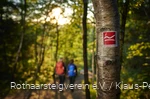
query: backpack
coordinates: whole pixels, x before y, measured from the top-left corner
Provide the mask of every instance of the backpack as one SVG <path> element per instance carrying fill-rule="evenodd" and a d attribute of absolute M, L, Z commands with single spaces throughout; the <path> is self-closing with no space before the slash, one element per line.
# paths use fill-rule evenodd
<path fill-rule="evenodd" d="M 63 62 L 57 62 L 56 65 L 56 69 L 55 67 L 56 71 L 56 74 L 59 75 L 64 74 L 64 69 Z"/>
<path fill-rule="evenodd" d="M 75 65 L 74 64 L 70 64 L 69 66 L 68 64 L 68 76 L 75 76 L 76 74 Z"/>

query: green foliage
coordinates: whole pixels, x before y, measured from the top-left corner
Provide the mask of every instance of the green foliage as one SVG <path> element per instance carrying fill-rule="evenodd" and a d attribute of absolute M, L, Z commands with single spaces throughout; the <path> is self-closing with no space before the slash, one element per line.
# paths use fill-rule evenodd
<path fill-rule="evenodd" d="M 91 99 L 96 99 L 97 93 L 96 95 L 96 90 L 95 88 L 94 90 L 92 85 L 90 85 L 90 91 Z"/>
<path fill-rule="evenodd" d="M 142 86 L 145 86 L 146 85 L 142 83 L 145 82 L 150 83 L 149 76 L 148 72 L 150 68 L 148 67 L 144 67 L 136 69 L 135 69 L 128 67 L 124 67 L 122 70 L 121 76 L 121 80 L 122 82 L 121 86 L 125 86 L 122 84 L 127 84 L 130 86 L 126 89 L 122 88 L 121 93 L 121 99 L 124 99 L 125 96 L 127 99 L 148 99 L 146 98 L 150 96 L 149 92 L 149 88 L 148 87 L 146 88 Z M 142 87 L 138 87 L 137 88 L 135 84 L 138 84 L 140 86 Z"/>
<path fill-rule="evenodd" d="M 143 86 L 143 82 L 145 82 L 150 83 L 149 77 L 149 73 L 148 73 L 150 68 L 149 65 L 150 67 L 149 59 L 150 61 L 149 55 L 150 57 L 149 49 L 150 51 L 150 43 L 148 42 L 140 42 L 142 43 L 137 43 L 133 45 L 131 45 L 128 49 L 127 57 L 126 58 L 122 70 L 121 77 L 121 81 L 126 84 L 130 84 L 131 88 L 132 89 L 127 89 L 121 90 L 122 94 L 121 95 L 121 99 L 124 99 L 124 95 L 125 97 L 126 95 L 127 99 L 146 99 L 150 96 L 148 87 L 146 88 L 140 87 L 136 89 L 135 84 L 139 84 L 139 86 Z"/>
<path fill-rule="evenodd" d="M 75 59 L 75 64 L 80 67 L 83 66 L 82 37 L 82 10 L 83 12 L 82 5 L 82 0 L 77 1 L 79 2 L 70 1 L 69 3 L 65 1 L 63 4 L 59 2 L 40 0 L 35 0 L 31 1 L 27 0 L 27 6 L 26 4 L 27 9 L 26 16 L 23 16 L 22 10 L 24 3 L 22 2 L 7 2 L 4 0 L 0 5 L 1 11 L 0 13 L 2 17 L 0 17 L 1 22 L 0 25 L 0 29 L 1 34 L 0 39 L 2 43 L 0 46 L 0 55 L 1 67 L 0 74 L 3 75 L 0 80 L 2 82 L 0 88 L 1 92 L 3 96 L 7 95 L 9 91 L 13 91 L 14 90 L 9 90 L 10 86 L 9 85 L 13 78 L 16 83 L 25 83 L 23 82 L 33 83 L 35 79 L 35 83 L 43 83 L 52 82 L 52 77 L 55 64 L 56 46 L 57 37 L 56 36 L 56 28 L 58 28 L 59 35 L 58 54 L 57 58 L 63 57 L 66 64 L 67 65 L 70 59 L 73 58 Z M 56 25 L 54 22 L 55 18 L 50 18 L 52 19 L 48 21 L 44 21 L 50 17 L 51 17 L 50 13 L 54 8 L 59 7 L 64 11 L 67 3 L 74 13 L 70 18 L 70 23 L 62 25 Z M 23 27 L 25 28 L 25 31 L 23 41 L 23 45 L 21 51 L 19 55 L 19 59 L 16 66 L 13 65 L 15 61 L 16 55 L 20 41 L 22 31 Z M 23 26 L 22 19 L 24 17 L 26 17 L 25 27 Z M 16 70 L 15 72 L 11 71 L 15 68 Z M 34 78 L 37 73 L 37 79 Z M 42 53 L 45 48 L 44 55 Z M 92 45 L 92 40 L 90 42 Z M 14 75 L 14 77 L 11 76 Z M 41 67 L 40 65 L 41 62 Z"/>
<path fill-rule="evenodd" d="M 150 47 L 150 43 L 148 42 L 144 43 L 146 42 L 141 42 L 143 43 L 136 43 L 135 45 L 131 45 L 129 48 L 129 50 L 128 54 L 127 59 L 132 59 L 134 57 L 138 56 L 147 58 L 148 56 L 149 58 L 150 52 L 149 54 Z"/>
<path fill-rule="evenodd" d="M 5 0 L 2 0 L 0 6 L 0 15 L 1 13 L 0 20 L 0 51 L 0 62 L 1 66 L 0 73 L 1 77 L 0 78 L 0 98 L 4 96 L 9 92 L 10 86 L 10 82 L 12 79 L 12 73 L 13 63 L 15 60 L 16 52 L 19 44 L 19 40 L 21 39 L 17 39 L 20 37 L 20 33 L 21 31 L 19 23 L 14 21 L 12 18 L 13 12 L 14 14 L 17 10 L 15 6 L 12 2 L 9 2 Z M 10 9 L 9 11 L 7 8 L 7 6 Z M 19 76 L 19 73 L 18 74 Z"/>
<path fill-rule="evenodd" d="M 131 87 L 132 88 L 132 84 L 138 84 L 142 86 L 143 82 L 147 82 L 150 83 L 149 77 L 150 63 L 149 64 L 150 51 L 149 53 L 150 47 L 150 42 L 149 44 L 150 39 L 149 32 L 150 30 L 149 20 L 148 16 L 150 15 L 150 11 L 148 10 L 150 7 L 150 1 L 144 0 L 135 0 L 131 1 L 129 0 L 129 9 L 126 26 L 125 41 L 123 54 L 124 56 L 122 67 L 121 76 L 121 82 L 122 80 L 124 84 L 129 84 Z M 149 89 L 147 88 L 144 89 L 142 88 L 135 89 L 135 86 L 133 89 L 122 89 L 121 92 L 121 99 L 125 99 L 123 98 L 130 99 L 149 99 L 150 95 L 149 93 Z M 125 2 L 124 0 L 124 2 L 120 0 L 119 3 L 123 5 Z M 122 11 L 123 7 L 124 6 L 120 6 L 120 11 Z"/>

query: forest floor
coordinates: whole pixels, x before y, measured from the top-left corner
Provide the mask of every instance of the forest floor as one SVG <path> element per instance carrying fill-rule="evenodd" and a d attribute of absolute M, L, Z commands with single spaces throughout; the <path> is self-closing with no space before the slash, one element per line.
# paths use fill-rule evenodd
<path fill-rule="evenodd" d="M 43 90 L 37 90 L 32 92 L 32 97 L 31 95 L 30 99 L 85 99 L 84 89 L 74 89 L 74 92 L 70 92 L 72 91 L 68 88 L 67 89 L 63 88 L 66 90 L 60 91 L 58 90 L 60 89 L 54 90 L 55 89 L 51 90 L 53 89 Z M 25 96 L 25 92 L 20 91 L 18 92 L 14 95 L 9 95 L 4 99 L 27 99 L 23 96 Z M 82 84 L 82 82 L 84 78 L 84 77 L 82 74 L 76 77 L 75 85 L 76 84 Z M 67 84 L 65 85 L 69 84 L 69 80 L 66 78 L 65 84 Z"/>

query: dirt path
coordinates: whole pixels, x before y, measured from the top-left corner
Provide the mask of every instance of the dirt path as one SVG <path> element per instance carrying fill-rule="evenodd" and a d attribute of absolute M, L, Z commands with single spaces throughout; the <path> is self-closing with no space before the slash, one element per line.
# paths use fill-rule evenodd
<path fill-rule="evenodd" d="M 64 91 L 62 92 L 57 91 L 57 93 L 55 90 L 55 97 L 50 99 L 85 99 L 84 91 L 81 89 L 75 89 L 74 92 L 71 92 L 69 88 Z M 83 79 L 83 75 L 81 75 L 77 77 L 75 83 L 76 84 L 81 84 L 81 83 Z M 67 84 L 70 82 L 67 80 L 66 83 Z M 56 96 L 56 94 L 57 94 L 57 95 Z"/>
<path fill-rule="evenodd" d="M 71 92 L 69 88 L 67 89 L 66 89 L 62 92 L 58 90 L 50 90 L 52 89 L 46 90 L 36 90 L 36 92 L 32 92 L 32 95 L 30 99 L 85 99 L 84 90 L 82 89 L 75 89 L 74 92 Z M 23 92 L 19 92 L 14 95 L 7 96 L 5 99 L 24 99 L 24 94 Z M 81 84 L 82 81 L 84 77 L 82 76 L 84 75 L 79 75 L 81 76 L 77 76 L 75 83 L 76 84 Z M 65 84 L 67 85 L 69 82 L 67 78 Z"/>

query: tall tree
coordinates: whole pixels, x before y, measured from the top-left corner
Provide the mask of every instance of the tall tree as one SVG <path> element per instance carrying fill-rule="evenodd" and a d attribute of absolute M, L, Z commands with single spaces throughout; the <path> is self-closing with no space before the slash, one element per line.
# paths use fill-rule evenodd
<path fill-rule="evenodd" d="M 95 15 L 96 23 L 97 41 L 97 84 L 98 88 L 97 91 L 98 99 L 118 99 L 120 95 L 120 89 L 118 88 L 116 88 L 116 82 L 119 82 L 120 80 L 120 74 L 119 49 L 119 43 L 118 45 L 119 39 L 119 25 L 120 27 L 119 20 L 119 15 L 117 5 L 117 0 L 93 0 L 94 11 Z"/>
<path fill-rule="evenodd" d="M 83 0 L 84 6 L 84 7 L 83 11 L 84 9 L 82 22 L 83 28 L 83 52 L 84 66 L 84 80 L 85 84 L 89 84 L 88 77 L 88 69 L 87 54 L 87 28 L 86 24 L 87 18 L 87 14 L 88 0 Z M 86 94 L 86 99 L 90 99 L 90 92 L 88 88 L 88 87 L 87 85 L 85 90 Z"/>
<path fill-rule="evenodd" d="M 120 10 L 121 14 L 121 28 L 120 26 L 121 30 L 121 35 L 120 33 L 121 37 L 120 35 L 121 38 L 120 45 L 121 45 L 120 54 L 120 60 L 122 65 L 123 59 L 123 49 L 125 37 L 125 27 L 128 13 L 129 9 L 129 6 L 130 0 L 126 0 L 120 3 L 122 5 L 121 8 L 121 12 Z"/>
<path fill-rule="evenodd" d="M 16 72 L 17 64 L 19 58 L 19 54 L 20 55 L 23 44 L 24 36 L 26 28 L 25 30 L 25 25 L 26 19 L 25 21 L 26 16 L 26 12 L 27 8 L 26 0 L 22 0 L 24 1 L 21 1 L 21 26 L 22 30 L 21 33 L 20 42 L 17 53 L 13 67 L 12 77 L 12 81 L 14 81 L 14 76 Z"/>
<path fill-rule="evenodd" d="M 58 53 L 59 41 L 59 31 L 58 26 L 59 28 L 58 22 L 56 22 L 56 39 L 57 37 L 56 43 L 56 47 L 55 60 L 57 63 L 58 59 L 57 56 L 58 58 Z M 57 20 L 56 19 L 56 21 L 57 21 Z"/>

